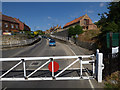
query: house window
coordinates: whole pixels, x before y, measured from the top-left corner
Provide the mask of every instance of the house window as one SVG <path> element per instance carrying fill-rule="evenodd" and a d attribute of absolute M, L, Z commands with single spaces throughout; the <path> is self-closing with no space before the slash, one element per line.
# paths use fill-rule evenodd
<path fill-rule="evenodd" d="M 85 18 L 84 21 L 84 25 L 88 24 L 87 23 Z"/>
<path fill-rule="evenodd" d="M 16 29 L 18 29 L 18 25 L 16 25 Z"/>
<path fill-rule="evenodd" d="M 8 32 L 8 30 L 5 30 L 5 32 Z"/>
<path fill-rule="evenodd" d="M 84 25 L 89 25 L 89 19 L 84 19 Z"/>
<path fill-rule="evenodd" d="M 14 26 L 15 25 L 11 24 L 11 28 L 14 28 Z"/>
<path fill-rule="evenodd" d="M 5 26 L 6 29 L 8 26 L 8 24 L 7 23 L 4 24 Z"/>

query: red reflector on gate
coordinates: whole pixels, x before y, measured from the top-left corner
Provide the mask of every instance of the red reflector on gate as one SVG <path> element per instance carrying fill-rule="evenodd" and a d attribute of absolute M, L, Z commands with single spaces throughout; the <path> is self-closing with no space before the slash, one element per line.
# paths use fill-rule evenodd
<path fill-rule="evenodd" d="M 54 72 L 57 72 L 59 69 L 59 64 L 58 63 L 54 61 L 53 64 L 54 68 Z M 52 71 L 52 62 L 50 62 L 48 66 L 49 71 L 53 72 Z"/>

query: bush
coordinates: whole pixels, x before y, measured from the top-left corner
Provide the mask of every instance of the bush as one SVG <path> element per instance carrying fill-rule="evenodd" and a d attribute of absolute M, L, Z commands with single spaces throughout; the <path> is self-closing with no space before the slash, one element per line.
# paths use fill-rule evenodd
<path fill-rule="evenodd" d="M 78 35 L 83 33 L 83 30 L 81 26 L 80 25 L 76 25 L 75 28 L 71 27 L 68 29 L 68 35 L 69 37 L 74 36 L 77 34 Z"/>

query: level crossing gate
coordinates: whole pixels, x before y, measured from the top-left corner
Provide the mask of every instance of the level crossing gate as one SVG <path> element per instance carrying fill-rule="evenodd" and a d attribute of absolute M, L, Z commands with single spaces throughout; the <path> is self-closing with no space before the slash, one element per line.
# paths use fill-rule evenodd
<path fill-rule="evenodd" d="M 34 80 L 32 81 L 39 80 L 74 80 L 89 79 L 93 79 L 95 78 L 99 81 L 97 82 L 102 82 L 102 70 L 104 69 L 103 58 L 103 54 L 98 52 L 100 51 L 98 50 L 97 49 L 96 58 L 94 54 L 92 55 L 85 55 L 69 56 L 61 56 L 45 57 L 27 57 L 11 58 L 0 58 L 0 62 L 9 62 L 7 61 L 11 62 L 18 61 L 18 63 L 13 66 L 5 72 L 2 72 L 2 75 L 0 75 L 0 81 L 30 81 Z M 47 77 L 32 77 L 32 75 L 33 75 L 38 71 L 44 67 L 51 62 L 52 64 L 52 72 L 51 76 Z M 65 60 L 63 59 L 75 59 L 74 61 L 64 68 L 57 73 L 54 72 L 54 61 L 60 59 L 62 59 L 61 62 Z M 73 77 L 69 77 L 71 76 L 66 77 L 60 76 L 61 74 L 67 70 L 76 63 L 79 63 L 80 67 L 79 68 L 79 76 L 75 77 L 75 76 Z M 25 73 L 27 72 L 26 67 L 26 61 L 37 61 L 35 60 L 43 62 L 42 61 L 44 60 L 45 62 L 29 74 Z M 21 63 L 23 66 L 23 75 L 24 73 L 23 77 L 7 77 L 5 76 L 9 73 L 15 68 L 20 65 Z M 91 76 L 84 76 L 83 73 L 83 65 L 85 65 L 86 64 L 91 64 L 92 66 L 92 72 Z M 83 60 L 85 58 L 88 60 Z"/>

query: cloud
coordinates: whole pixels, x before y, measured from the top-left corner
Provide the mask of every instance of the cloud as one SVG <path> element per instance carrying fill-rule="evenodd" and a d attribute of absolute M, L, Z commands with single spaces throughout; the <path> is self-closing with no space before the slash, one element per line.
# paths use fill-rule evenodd
<path fill-rule="evenodd" d="M 94 13 L 94 11 L 93 10 L 89 10 L 86 12 L 90 13 Z"/>
<path fill-rule="evenodd" d="M 48 15 L 48 19 L 51 19 L 50 15 L 49 17 Z"/>
<path fill-rule="evenodd" d="M 95 21 L 92 23 L 94 23 L 99 21 Z"/>
<path fill-rule="evenodd" d="M 100 2 L 100 7 L 103 7 L 104 5 L 103 1 L 101 4 Z"/>

